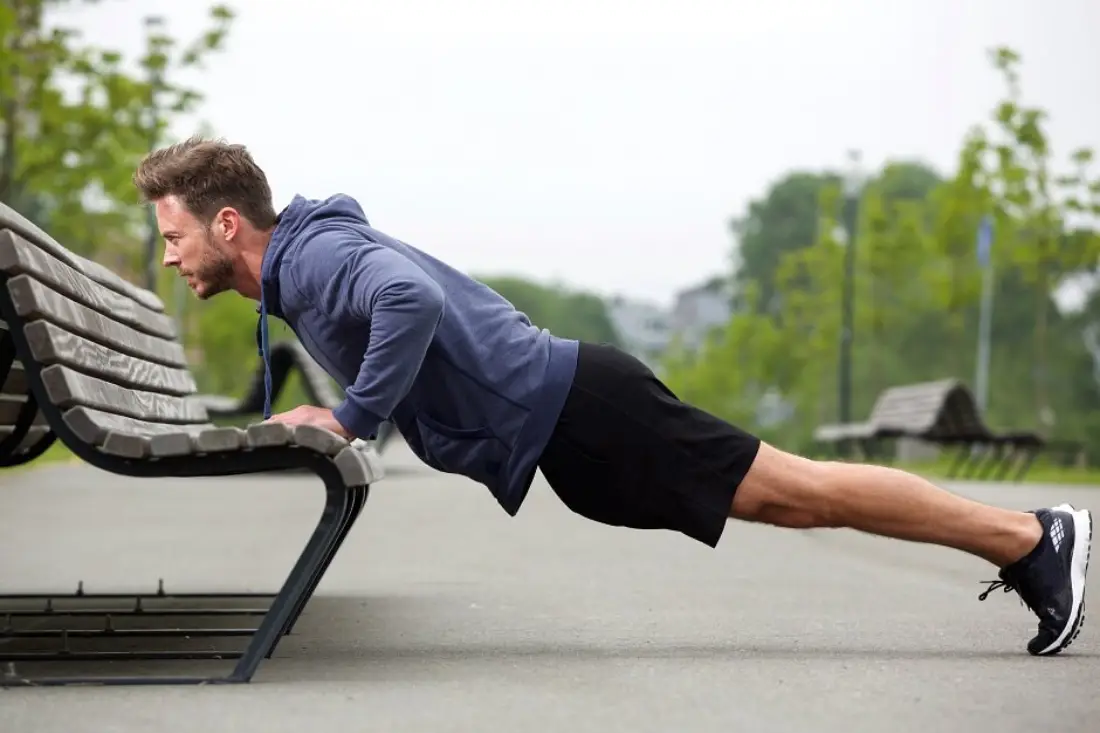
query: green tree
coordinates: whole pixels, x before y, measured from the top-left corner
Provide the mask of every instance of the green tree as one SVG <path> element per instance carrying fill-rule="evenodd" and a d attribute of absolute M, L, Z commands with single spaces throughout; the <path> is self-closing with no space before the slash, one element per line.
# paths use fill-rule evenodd
<path fill-rule="evenodd" d="M 780 262 L 786 254 L 812 245 L 818 236 L 822 220 L 822 196 L 826 188 L 838 185 L 841 176 L 835 172 L 794 171 L 773 182 L 760 198 L 751 201 L 744 214 L 731 220 L 730 227 L 736 241 L 734 256 L 736 281 L 740 289 L 750 282 L 755 282 L 760 289 L 759 306 L 767 310 L 782 309 L 782 303 L 776 299 L 776 276 Z M 866 182 L 867 188 L 874 188 L 883 205 L 892 206 L 912 201 L 921 201 L 940 180 L 939 174 L 926 165 L 917 161 L 895 160 L 887 163 L 876 175 Z"/>
<path fill-rule="evenodd" d="M 132 173 L 143 154 L 158 142 L 171 119 L 194 110 L 202 95 L 173 81 L 178 71 L 200 64 L 208 52 L 221 47 L 233 16 L 225 5 L 210 9 L 211 27 L 190 43 L 183 46 L 164 30 L 162 18 L 147 17 L 146 51 L 136 62 L 137 70 L 127 70 L 124 57 L 116 50 L 83 40 L 76 30 L 57 21 L 63 17 L 64 0 L 10 0 L 0 5 L 0 199 L 26 213 L 72 249 L 123 271 L 133 271 L 141 255 L 136 243 L 144 221 L 131 184 Z"/>
<path fill-rule="evenodd" d="M 1100 405 L 1100 294 L 1094 294 L 1083 314 L 1062 314 L 1054 305 L 1053 292 L 1065 279 L 1094 272 L 1100 245 L 1093 222 L 1100 211 L 1100 182 L 1092 171 L 1092 151 L 1074 151 L 1059 170 L 1043 130 L 1044 111 L 1021 104 L 1013 53 L 1000 48 L 993 61 L 1008 82 L 1008 98 L 993 111 L 994 131 L 977 126 L 962 140 L 954 171 L 945 180 L 920 163 L 888 163 L 861 190 L 855 268 L 854 415 L 865 416 L 878 392 L 891 385 L 948 377 L 968 380 L 974 372 L 982 272 L 975 248 L 979 222 L 988 213 L 996 218 L 993 270 L 995 296 L 990 423 L 994 429 L 1033 429 L 1047 412 L 1059 414 L 1054 437 L 1092 440 L 1092 454 L 1100 460 L 1100 421 L 1093 417 Z M 676 392 L 793 449 L 808 449 L 813 426 L 836 418 L 837 371 L 844 246 L 834 235 L 842 209 L 836 175 L 793 174 L 776 183 L 738 223 L 740 254 L 736 274 L 746 298 L 728 326 L 697 354 L 670 353 L 668 375 Z M 793 409 L 794 420 L 777 426 L 756 425 L 761 394 L 777 390 Z"/>
<path fill-rule="evenodd" d="M 1091 149 L 1083 148 L 1070 153 L 1067 173 L 1058 174 L 1045 124 L 1046 111 L 1023 103 L 1019 74 L 1020 55 L 1010 48 L 998 47 L 991 52 L 992 62 L 1003 78 L 1007 93 L 993 113 L 994 131 L 976 128 L 969 137 L 978 161 L 976 173 L 997 222 L 999 255 L 995 264 L 1016 268 L 1032 291 L 1034 368 L 1033 386 L 1034 406 L 1041 423 L 1049 427 L 1055 419 L 1052 403 L 1051 319 L 1056 314 L 1051 294 L 1064 278 L 1094 267 L 1100 255 L 1100 237 L 1094 229 L 1073 224 L 1074 217 L 1100 214 L 1100 180 L 1089 171 L 1095 155 Z"/>
<path fill-rule="evenodd" d="M 560 337 L 615 344 L 620 344 L 619 337 L 609 315 L 606 303 L 598 296 L 591 293 L 574 291 L 563 287 L 554 287 L 518 277 L 503 276 L 477 278 L 498 293 L 529 318 L 536 326 L 547 329 L 555 335 Z"/>

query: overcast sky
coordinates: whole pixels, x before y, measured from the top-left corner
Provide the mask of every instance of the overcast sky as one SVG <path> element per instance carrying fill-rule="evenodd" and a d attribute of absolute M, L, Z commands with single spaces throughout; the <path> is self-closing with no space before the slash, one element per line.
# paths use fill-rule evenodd
<path fill-rule="evenodd" d="M 339 191 L 359 198 L 374 225 L 469 272 L 518 274 L 667 302 L 675 291 L 729 268 L 728 219 L 788 168 L 839 166 L 848 148 L 860 148 L 869 166 L 891 157 L 917 157 L 948 171 L 967 127 L 984 119 L 1002 91 L 985 53 L 990 46 L 1007 43 L 1023 53 L 1026 97 L 1051 111 L 1050 131 L 1060 153 L 1084 144 L 1100 148 L 1099 3 L 1094 0 L 773 0 L 463 0 L 340 1 L 232 0 L 239 17 L 227 47 L 195 81 L 208 95 L 200 115 L 222 136 L 248 145 L 271 179 L 278 207 L 296 193 L 319 198 Z M 180 35 L 189 36 L 203 27 L 206 2 L 108 0 L 75 11 L 88 38 L 135 53 L 141 47 L 140 13 L 160 12 Z M 190 120 L 178 134 L 194 131 Z"/>

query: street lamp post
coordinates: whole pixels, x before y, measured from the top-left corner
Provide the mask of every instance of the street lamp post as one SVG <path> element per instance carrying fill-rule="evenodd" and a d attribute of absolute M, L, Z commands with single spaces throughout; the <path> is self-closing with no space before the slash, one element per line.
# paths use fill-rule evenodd
<path fill-rule="evenodd" d="M 859 200 L 862 184 L 860 172 L 860 152 L 852 150 L 848 154 L 849 165 L 843 180 L 844 199 L 843 218 L 845 237 L 844 269 L 842 284 L 842 319 L 840 340 L 838 401 L 839 405 L 839 422 L 850 423 L 851 412 L 852 350 L 854 335 L 854 294 L 855 262 Z"/>

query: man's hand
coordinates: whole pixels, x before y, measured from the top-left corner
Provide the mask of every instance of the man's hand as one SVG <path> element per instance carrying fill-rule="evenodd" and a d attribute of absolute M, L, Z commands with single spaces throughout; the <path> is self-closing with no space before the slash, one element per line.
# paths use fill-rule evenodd
<path fill-rule="evenodd" d="M 331 410 L 311 405 L 301 405 L 289 411 L 274 415 L 265 422 L 283 423 L 289 425 L 311 425 L 328 430 L 349 440 L 353 438 L 333 416 Z"/>

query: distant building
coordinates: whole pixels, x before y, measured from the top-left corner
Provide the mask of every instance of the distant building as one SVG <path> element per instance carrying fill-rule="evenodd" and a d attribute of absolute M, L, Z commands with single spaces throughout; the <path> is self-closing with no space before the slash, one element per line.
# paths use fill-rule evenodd
<path fill-rule="evenodd" d="M 715 278 L 677 293 L 672 308 L 665 308 L 655 303 L 620 296 L 611 298 L 607 302 L 608 313 L 626 350 L 651 366 L 657 363 L 667 348 L 675 341 L 682 348 L 693 350 L 698 349 L 712 330 L 726 325 L 732 315 L 732 289 L 727 280 Z"/>
<path fill-rule="evenodd" d="M 610 299 L 607 304 L 609 315 L 625 350 L 652 367 L 659 359 L 669 342 L 669 316 L 666 310 L 653 303 L 618 296 Z"/>
<path fill-rule="evenodd" d="M 677 295 L 669 318 L 671 335 L 676 338 L 685 349 L 694 350 L 702 346 L 708 335 L 715 329 L 724 327 L 732 316 L 733 289 L 729 281 L 721 278 L 714 278 L 704 283 L 681 291 Z"/>

